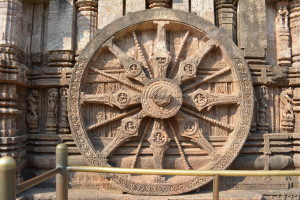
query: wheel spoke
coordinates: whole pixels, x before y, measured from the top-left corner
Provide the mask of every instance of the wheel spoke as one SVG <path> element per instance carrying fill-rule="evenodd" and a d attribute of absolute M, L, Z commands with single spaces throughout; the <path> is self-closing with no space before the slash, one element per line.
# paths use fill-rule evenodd
<path fill-rule="evenodd" d="M 163 167 L 163 162 L 162 164 L 164 154 L 167 148 L 169 147 L 168 144 L 170 141 L 170 139 L 166 131 L 163 120 L 159 119 L 155 119 L 152 132 L 151 131 L 151 135 L 148 139 L 151 145 L 150 148 L 152 149 L 154 158 L 154 167 L 157 169 L 162 169 Z"/>
<path fill-rule="evenodd" d="M 183 103 L 194 107 L 194 106 L 200 111 L 206 108 L 208 108 L 208 110 L 213 106 L 222 104 L 239 104 L 240 99 L 238 95 L 215 94 L 212 94 L 205 91 L 201 89 L 199 89 L 187 95 L 184 95 L 184 99 Z"/>
<path fill-rule="evenodd" d="M 163 120 L 161 119 L 155 119 L 152 132 L 151 131 L 151 135 L 148 139 L 151 145 L 150 146 L 151 149 L 153 154 L 154 168 L 157 169 L 163 169 L 163 159 L 165 152 L 168 148 L 169 147 L 168 144 L 170 141 L 170 139 L 166 131 Z M 165 179 L 160 176 L 159 175 L 154 177 L 154 182 L 163 182 L 164 180 Z"/>
<path fill-rule="evenodd" d="M 148 130 L 150 126 L 150 122 L 148 121 L 146 124 L 145 130 L 144 131 L 139 142 L 139 144 L 137 148 L 136 153 L 134 156 L 132 163 L 131 168 L 134 168 L 136 163 L 137 158 L 140 153 L 141 148 L 145 137 L 147 133 L 147 129 Z"/>
<path fill-rule="evenodd" d="M 164 21 L 156 21 L 153 23 L 157 24 L 157 34 L 155 42 L 153 54 L 150 60 L 151 60 L 152 69 L 154 70 L 154 77 L 157 78 L 162 78 L 166 77 L 166 72 L 171 60 L 170 52 L 167 50 L 166 41 L 166 25 L 170 22 Z"/>
<path fill-rule="evenodd" d="M 206 55 L 214 48 L 218 47 L 217 46 L 214 41 L 210 40 L 204 44 L 204 48 L 202 48 L 195 53 L 194 55 L 187 59 L 181 62 L 180 63 L 178 72 L 174 80 L 180 84 L 185 81 L 196 78 L 196 75 L 197 69 L 200 63 L 204 57 Z"/>
<path fill-rule="evenodd" d="M 116 136 L 113 139 L 101 152 L 101 154 L 105 157 L 109 157 L 112 152 L 113 151 L 122 144 L 127 141 L 132 137 L 138 136 L 139 128 L 143 117 L 145 117 L 145 116 L 141 110 L 140 112 L 133 116 L 126 118 L 122 119 L 121 124 L 121 125 L 117 130 Z"/>
<path fill-rule="evenodd" d="M 135 32 L 132 32 L 132 33 L 136 47 L 138 51 L 138 53 L 141 59 L 144 66 L 148 71 L 151 79 L 152 78 L 154 77 L 153 74 L 152 70 L 149 65 L 148 62 L 147 62 L 143 52 L 140 44 L 138 40 L 137 36 Z"/>
<path fill-rule="evenodd" d="M 121 109 L 123 109 L 139 104 L 141 96 L 139 93 L 136 93 L 132 91 L 123 88 L 115 92 L 106 94 L 83 94 L 81 98 L 81 103 L 90 103 L 105 104 L 111 106 L 115 106 Z"/>
<path fill-rule="evenodd" d="M 222 128 L 232 131 L 234 130 L 234 127 L 232 125 L 222 122 L 219 121 L 208 117 L 192 110 L 188 108 L 182 107 L 181 106 L 181 110 L 192 115 L 208 122 L 212 124 L 214 124 Z"/>
<path fill-rule="evenodd" d="M 120 114 L 107 120 L 105 120 L 101 122 L 95 124 L 88 127 L 87 130 L 90 131 L 100 127 L 116 121 L 119 120 L 120 120 L 141 110 L 139 109 L 141 108 L 138 108 L 134 109 L 125 113 Z"/>
<path fill-rule="evenodd" d="M 94 68 L 96 67 L 94 67 L 89 68 L 93 71 L 98 73 L 104 76 L 115 80 L 122 84 L 123 84 L 137 91 L 142 92 L 143 89 L 142 88 L 135 85 L 122 78 L 121 76 L 115 76 L 107 73 L 101 70 Z"/>
<path fill-rule="evenodd" d="M 210 80 L 219 76 L 229 71 L 231 71 L 231 67 L 227 67 L 223 69 L 201 80 L 196 81 L 191 85 L 189 85 L 189 86 L 182 89 L 183 93 L 184 93 L 192 89 L 194 89 L 204 83 L 209 81 Z"/>
<path fill-rule="evenodd" d="M 182 137 L 185 137 L 191 139 L 191 141 L 197 144 L 204 150 L 214 159 L 215 159 L 220 156 L 219 155 L 217 151 L 206 138 L 203 134 L 203 132 L 199 129 L 199 125 L 198 120 L 199 119 L 188 116 L 181 112 L 180 117 L 179 123 L 180 127 L 180 133 Z"/>
<path fill-rule="evenodd" d="M 184 47 L 185 44 L 190 33 L 190 31 L 187 31 L 182 39 L 180 44 L 178 53 L 175 58 L 173 67 L 171 69 L 169 74 L 172 76 L 172 75 L 175 70 L 179 60 L 179 58 L 183 51 Z"/>
<path fill-rule="evenodd" d="M 189 165 L 185 155 L 183 151 L 180 143 L 175 131 L 173 126 L 171 124 L 170 120 L 168 120 L 169 122 L 169 126 L 171 130 L 173 136 L 178 149 L 180 154 L 180 156 L 183 162 L 185 169 L 191 169 L 190 165 Z"/>
<path fill-rule="evenodd" d="M 120 63 L 124 68 L 127 76 L 128 77 L 136 80 L 143 84 L 149 80 L 144 71 L 143 72 L 143 68 L 142 63 L 139 62 L 130 57 L 124 52 L 115 44 L 112 41 L 112 39 L 105 43 L 105 44 L 112 53 L 119 59 Z"/>

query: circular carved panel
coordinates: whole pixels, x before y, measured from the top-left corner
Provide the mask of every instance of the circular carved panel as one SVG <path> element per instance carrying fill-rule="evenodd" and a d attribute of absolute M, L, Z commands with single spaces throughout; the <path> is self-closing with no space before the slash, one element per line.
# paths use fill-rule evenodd
<path fill-rule="evenodd" d="M 83 51 L 78 60 L 71 80 L 68 106 L 70 125 L 77 145 L 90 165 L 132 168 L 221 170 L 226 169 L 238 154 L 246 139 L 250 128 L 253 103 L 252 85 L 249 72 L 245 62 L 238 49 L 224 33 L 208 22 L 193 14 L 165 9 L 155 9 L 129 14 L 117 20 L 99 32 Z M 212 177 L 164 176 L 142 175 L 127 175 L 107 174 L 123 191 L 135 194 L 154 195 L 162 195 L 179 194 L 193 190 L 210 181 Z"/>

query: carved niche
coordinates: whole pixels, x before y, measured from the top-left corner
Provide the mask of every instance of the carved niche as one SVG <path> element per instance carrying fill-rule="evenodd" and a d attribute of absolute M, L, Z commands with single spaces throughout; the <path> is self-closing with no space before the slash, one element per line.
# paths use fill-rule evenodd
<path fill-rule="evenodd" d="M 243 58 L 235 44 L 221 31 L 211 24 L 196 15 L 184 12 L 164 9 L 156 9 L 128 14 L 101 30 L 82 52 L 75 67 L 72 77 L 68 99 L 68 112 L 71 130 L 77 145 L 90 165 L 134 168 L 222 170 L 227 168 L 239 153 L 249 132 L 253 111 L 253 90 L 249 71 Z M 184 193 L 195 189 L 210 181 L 212 177 L 193 177 L 107 174 L 123 191 L 135 194 L 156 195 L 166 195 Z"/>

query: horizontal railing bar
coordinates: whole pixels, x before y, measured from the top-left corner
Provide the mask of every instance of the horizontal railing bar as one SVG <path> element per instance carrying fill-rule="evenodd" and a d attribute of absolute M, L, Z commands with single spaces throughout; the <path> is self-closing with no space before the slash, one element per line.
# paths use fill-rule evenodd
<path fill-rule="evenodd" d="M 54 176 L 58 173 L 59 173 L 61 169 L 60 168 L 57 168 L 53 169 L 40 175 L 26 181 L 19 184 L 17 184 L 17 194 L 18 194 L 30 188 L 35 186 L 44 181 Z"/>
<path fill-rule="evenodd" d="M 213 176 L 217 175 L 222 176 L 300 176 L 300 170 L 272 170 L 268 171 L 260 170 L 210 170 L 212 171 L 204 170 L 186 170 L 164 169 L 140 169 L 126 168 L 104 167 L 81 166 L 80 166 L 68 166 L 67 169 L 68 171 L 81 172 L 87 172 L 108 173 L 131 174 L 154 175 L 169 175 L 192 176 Z"/>

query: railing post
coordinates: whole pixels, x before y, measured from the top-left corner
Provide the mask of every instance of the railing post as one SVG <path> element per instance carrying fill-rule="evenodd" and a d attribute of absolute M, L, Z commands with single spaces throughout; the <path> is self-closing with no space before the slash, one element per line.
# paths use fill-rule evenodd
<path fill-rule="evenodd" d="M 2 157 L 0 160 L 0 200 L 15 200 L 16 198 L 16 164 L 15 160 L 11 157 L 5 156 L 7 157 Z"/>
<path fill-rule="evenodd" d="M 68 160 L 68 148 L 66 144 L 58 144 L 56 148 L 56 167 L 61 169 L 60 174 L 59 172 L 56 176 L 56 200 L 67 200 L 68 198 L 68 174 L 67 170 Z"/>
<path fill-rule="evenodd" d="M 220 177 L 219 175 L 215 175 L 213 179 L 213 200 L 219 200 L 219 185 Z"/>

